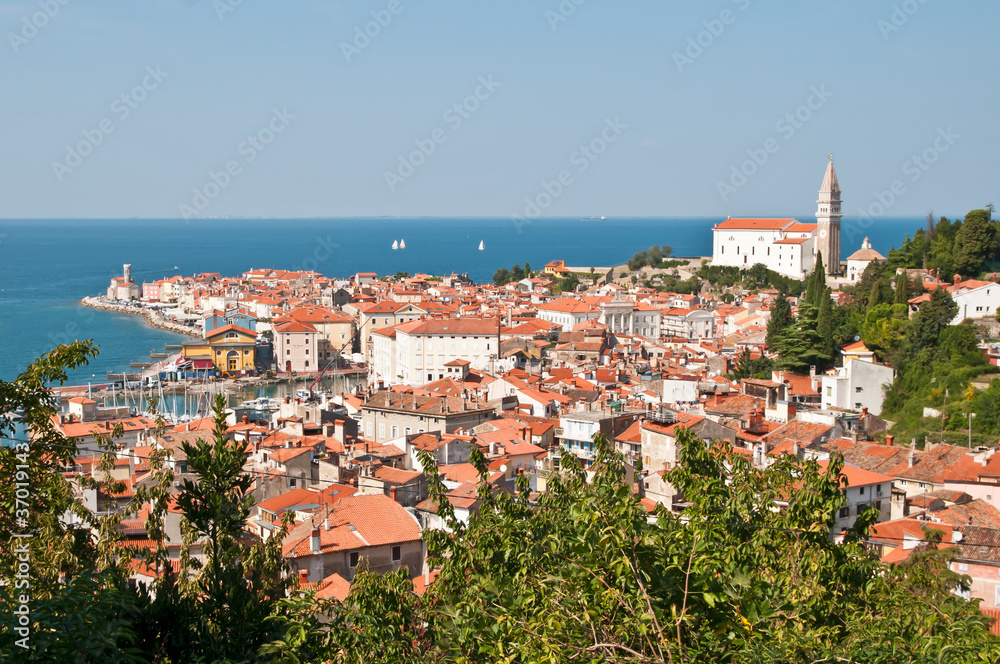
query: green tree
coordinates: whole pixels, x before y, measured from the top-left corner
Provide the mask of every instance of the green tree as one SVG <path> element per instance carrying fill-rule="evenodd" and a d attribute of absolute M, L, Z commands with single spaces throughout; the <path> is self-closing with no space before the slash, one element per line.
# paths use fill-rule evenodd
<path fill-rule="evenodd" d="M 198 480 L 185 479 L 176 500 L 177 506 L 195 534 L 202 537 L 207 562 L 197 578 L 197 623 L 190 626 L 191 653 L 203 653 L 217 659 L 248 659 L 265 643 L 276 637 L 275 626 L 266 619 L 271 615 L 277 601 L 283 597 L 290 582 L 281 577 L 285 570 L 279 547 L 285 531 L 280 532 L 264 543 L 248 540 L 244 528 L 254 503 L 251 487 L 254 480 L 243 471 L 249 444 L 247 440 L 230 441 L 227 435 L 225 396 L 218 395 L 213 413 L 215 427 L 211 441 L 182 442 L 181 447 L 186 455 L 189 468 L 198 476 Z M 238 634 L 238 639 L 226 637 Z"/>
<path fill-rule="evenodd" d="M 828 363 L 832 360 L 835 348 L 834 343 L 834 323 L 832 310 L 833 306 L 829 288 L 825 288 L 825 292 L 822 296 L 822 302 L 820 303 L 817 315 L 817 325 L 816 329 L 821 343 L 820 349 L 827 358 Z"/>
<path fill-rule="evenodd" d="M 884 280 L 880 279 L 872 285 L 867 302 L 867 310 L 870 311 L 876 307 L 883 303 Z"/>
<path fill-rule="evenodd" d="M 665 477 L 687 503 L 683 516 L 661 506 L 650 515 L 637 499 L 622 456 L 602 434 L 595 435 L 596 471 L 590 479 L 573 455 L 564 455 L 562 471 L 548 475 L 548 489 L 533 499 L 523 475 L 513 496 L 482 482 L 478 489 L 479 509 L 466 524 L 456 520 L 431 457 L 424 465 L 442 517 L 452 530 L 425 531 L 430 560 L 440 574 L 423 598 L 414 598 L 404 577 L 353 588 L 345 604 L 326 607 L 327 629 L 298 598 L 285 601 L 301 608 L 285 611 L 285 636 L 277 647 L 284 661 L 379 662 L 721 662 L 725 663 L 851 661 L 879 664 L 925 661 L 991 662 L 1000 649 L 977 605 L 956 595 L 969 580 L 946 569 L 952 551 L 938 549 L 932 533 L 904 565 L 884 567 L 864 540 L 878 512 L 867 508 L 838 544 L 830 532 L 845 501 L 841 459 L 835 456 L 825 468 L 783 454 L 762 471 L 724 442 L 707 445 L 687 429 L 677 427 L 678 463 Z M 489 472 L 482 454 L 474 451 L 472 461 L 485 481 Z M 342 624 L 355 628 L 342 636 Z M 386 649 L 371 648 L 373 638 Z"/>
<path fill-rule="evenodd" d="M 807 283 L 807 287 L 805 297 L 805 302 L 815 307 L 819 307 L 821 298 L 823 291 L 826 287 L 826 278 L 822 252 L 818 252 L 816 264 L 814 269 Z"/>
<path fill-rule="evenodd" d="M 909 323 L 906 305 L 892 304 L 880 304 L 868 311 L 861 329 L 861 338 L 867 348 L 876 354 L 881 361 L 894 362 L 897 355 L 902 349 L 906 336 L 907 327 Z"/>
<path fill-rule="evenodd" d="M 770 309 L 770 318 L 767 326 L 766 343 L 770 348 L 774 348 L 779 338 L 784 334 L 785 330 L 789 327 L 793 320 L 791 306 L 786 297 L 783 293 L 779 293 L 778 297 L 775 298 Z"/>
<path fill-rule="evenodd" d="M 932 291 L 928 300 L 922 304 L 911 320 L 907 334 L 906 345 L 906 351 L 909 358 L 914 358 L 923 352 L 933 350 L 941 333 L 951 322 L 958 313 L 958 307 L 946 289 L 939 287 Z"/>
<path fill-rule="evenodd" d="M 998 225 L 990 220 L 990 212 L 986 210 L 972 210 L 967 214 L 961 227 L 956 234 L 954 251 L 956 272 L 968 277 L 975 278 L 981 273 L 984 263 L 995 256 L 998 250 Z"/>
<path fill-rule="evenodd" d="M 492 280 L 496 286 L 503 286 L 511 281 L 511 276 L 509 271 L 505 268 L 500 268 L 495 271 Z"/>
<path fill-rule="evenodd" d="M 778 355 L 777 368 L 795 373 L 807 374 L 813 366 L 820 371 L 830 364 L 831 358 L 827 343 L 821 337 L 817 330 L 818 322 L 818 310 L 810 304 L 803 302 L 799 308 L 799 315 L 783 332 L 777 339 L 772 349 Z"/>
<path fill-rule="evenodd" d="M 894 304 L 907 305 L 908 299 L 908 280 L 905 270 L 899 272 L 896 279 L 894 293 Z"/>

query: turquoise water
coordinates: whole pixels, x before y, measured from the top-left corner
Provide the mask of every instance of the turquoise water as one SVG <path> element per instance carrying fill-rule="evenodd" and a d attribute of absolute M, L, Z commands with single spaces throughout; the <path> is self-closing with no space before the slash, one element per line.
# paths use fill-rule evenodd
<path fill-rule="evenodd" d="M 99 357 L 71 377 L 70 385 L 104 380 L 106 372 L 126 370 L 131 361 L 148 361 L 149 353 L 184 337 L 148 327 L 140 317 L 88 309 L 75 304 L 82 296 L 103 293 L 112 277 L 121 275 L 122 264 L 131 262 L 135 281 L 150 281 L 172 275 L 212 272 L 233 276 L 252 268 L 314 269 L 330 277 L 346 277 L 365 270 L 391 275 L 396 272 L 467 273 L 476 281 L 488 281 L 497 268 L 530 262 L 535 269 L 554 259 L 564 259 L 570 265 L 614 265 L 624 263 L 631 255 L 654 244 L 670 244 L 678 256 L 711 255 L 711 228 L 720 218 L 614 218 L 597 221 L 575 219 L 539 219 L 519 229 L 508 218 L 476 218 L 338 219 L 171 220 L 0 220 L 0 380 L 11 380 L 32 360 L 55 345 L 79 338 L 94 339 L 101 351 Z M 924 223 L 920 218 L 882 218 L 873 223 L 855 219 L 844 219 L 842 237 L 844 257 L 857 250 L 866 234 L 883 254 Z M 407 249 L 392 251 L 391 243 L 404 238 Z M 486 250 L 476 250 L 482 240 Z M 811 213 L 797 218 L 811 220 Z"/>

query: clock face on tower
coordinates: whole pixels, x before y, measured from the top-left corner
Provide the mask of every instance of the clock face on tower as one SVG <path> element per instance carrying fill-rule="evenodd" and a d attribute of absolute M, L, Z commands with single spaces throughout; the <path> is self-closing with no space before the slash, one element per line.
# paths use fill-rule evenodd
<path fill-rule="evenodd" d="M 825 239 L 827 234 L 825 229 L 819 231 L 820 238 L 824 238 Z"/>

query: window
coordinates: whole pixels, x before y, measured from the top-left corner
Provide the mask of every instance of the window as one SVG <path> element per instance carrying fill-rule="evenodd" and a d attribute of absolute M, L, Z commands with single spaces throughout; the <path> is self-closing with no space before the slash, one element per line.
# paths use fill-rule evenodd
<path fill-rule="evenodd" d="M 289 484 L 290 488 L 296 488 L 296 479 L 292 478 Z"/>
<path fill-rule="evenodd" d="M 359 560 L 359 552 L 351 552 L 349 555 L 349 568 L 356 568 L 358 564 Z"/>
<path fill-rule="evenodd" d="M 862 393 L 863 391 L 863 387 L 859 386 L 858 385 L 855 389 L 856 393 Z"/>
<path fill-rule="evenodd" d="M 398 436 L 398 430 L 399 432 L 398 426 L 392 426 L 391 429 L 391 437 L 393 438 L 397 438 Z"/>
<path fill-rule="evenodd" d="M 309 350 L 308 347 L 305 351 L 305 355 L 309 356 Z"/>
<path fill-rule="evenodd" d="M 290 349 L 287 349 L 286 351 L 286 355 L 290 355 L 291 353 Z"/>
<path fill-rule="evenodd" d="M 399 562 L 401 559 L 401 546 L 397 545 L 392 547 L 391 552 L 391 558 L 392 562 Z"/>
<path fill-rule="evenodd" d="M 849 507 L 844 507 L 839 510 L 839 517 L 843 518 L 849 516 Z"/>
<path fill-rule="evenodd" d="M 380 438 L 384 438 L 385 436 L 385 424 L 383 423 L 379 423 L 378 428 L 378 437 Z"/>
<path fill-rule="evenodd" d="M 832 386 L 827 386 L 827 396 L 832 396 Z"/>
<path fill-rule="evenodd" d="M 865 494 L 865 488 L 866 487 L 862 486 L 860 487 L 859 488 L 859 495 L 864 496 Z"/>

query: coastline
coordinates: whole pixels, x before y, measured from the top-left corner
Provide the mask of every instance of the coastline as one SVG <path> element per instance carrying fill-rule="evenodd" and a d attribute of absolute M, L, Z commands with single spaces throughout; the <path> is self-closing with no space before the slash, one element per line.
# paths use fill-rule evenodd
<path fill-rule="evenodd" d="M 105 301 L 99 298 L 86 296 L 77 303 L 82 306 L 140 316 L 145 319 L 148 326 L 176 333 L 198 338 L 202 336 L 197 329 L 171 321 L 157 311 L 143 307 L 130 307 Z"/>

